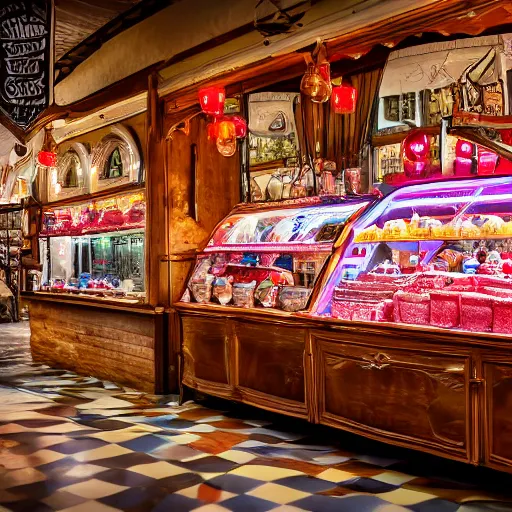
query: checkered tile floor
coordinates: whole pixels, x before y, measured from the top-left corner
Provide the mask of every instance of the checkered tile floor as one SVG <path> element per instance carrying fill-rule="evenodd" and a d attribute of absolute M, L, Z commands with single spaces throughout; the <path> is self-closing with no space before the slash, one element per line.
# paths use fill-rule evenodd
<path fill-rule="evenodd" d="M 31 363 L 28 348 L 28 326 L 0 325 L 0 511 L 31 512 L 59 511 L 74 512 L 154 511 L 251 512 L 281 511 L 362 512 L 467 512 L 512 510 L 512 491 L 510 476 L 388 447 L 336 431 L 246 408 L 214 410 L 190 402 L 179 407 L 174 396 L 156 397 L 121 388 L 114 384 Z"/>

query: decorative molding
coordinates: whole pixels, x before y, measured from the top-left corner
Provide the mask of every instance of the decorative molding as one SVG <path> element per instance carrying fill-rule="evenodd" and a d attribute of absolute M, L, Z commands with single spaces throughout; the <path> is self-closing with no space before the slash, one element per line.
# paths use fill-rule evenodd
<path fill-rule="evenodd" d="M 55 141 L 59 144 L 66 140 L 98 129 L 129 118 L 135 115 L 145 112 L 147 109 L 147 92 L 146 92 L 107 107 L 80 119 L 66 122 L 64 126 L 54 126 L 53 134 Z"/>

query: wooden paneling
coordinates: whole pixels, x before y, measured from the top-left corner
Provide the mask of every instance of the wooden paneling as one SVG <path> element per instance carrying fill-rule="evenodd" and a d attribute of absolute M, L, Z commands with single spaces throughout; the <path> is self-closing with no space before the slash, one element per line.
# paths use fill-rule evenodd
<path fill-rule="evenodd" d="M 123 384 L 148 392 L 155 392 L 155 342 L 155 315 L 126 312 L 57 302 L 30 300 L 31 346 L 34 360 L 54 366 L 68 369 L 84 375 L 91 375 Z"/>
<path fill-rule="evenodd" d="M 494 356 L 492 361 L 484 361 L 484 372 L 487 404 L 485 418 L 484 416 L 487 442 L 485 458 L 489 465 L 499 468 L 505 467 L 510 471 L 512 467 L 512 357 L 504 354 L 501 358 Z"/>
<path fill-rule="evenodd" d="M 182 384 L 212 395 L 219 396 L 348 431 L 395 445 L 416 449 L 444 457 L 512 472 L 512 350 L 509 337 L 433 329 L 427 331 L 407 326 L 394 327 L 369 323 L 356 324 L 273 312 L 178 303 L 177 308 L 182 325 L 185 366 Z"/>
<path fill-rule="evenodd" d="M 269 324 L 236 322 L 235 331 L 236 335 L 238 358 L 238 385 L 247 388 L 278 397 L 303 403 L 305 399 L 304 376 L 304 349 L 305 331 L 301 329 L 290 328 Z"/>
<path fill-rule="evenodd" d="M 209 319 L 197 317 L 185 317 L 183 321 L 183 354 L 184 362 L 183 377 L 185 381 L 192 382 L 197 379 L 227 385 L 229 382 L 228 367 L 229 356 L 227 332 L 228 328 L 226 320 Z"/>
<path fill-rule="evenodd" d="M 394 340 L 382 340 L 375 344 L 371 342 L 351 343 L 350 341 L 334 340 L 322 336 L 313 340 L 316 347 L 316 373 L 320 422 L 330 425 L 337 425 L 362 433 L 395 440 L 405 445 L 428 447 L 434 451 L 447 452 L 457 457 L 468 459 L 470 411 L 467 380 L 470 366 L 469 354 L 442 354 L 440 349 L 430 353 L 412 345 L 398 349 Z"/>
<path fill-rule="evenodd" d="M 188 135 L 182 131 L 174 131 L 167 143 L 167 160 L 166 165 L 169 177 L 171 248 L 173 255 L 185 253 L 202 247 L 219 221 L 230 212 L 233 206 L 240 201 L 240 180 L 239 151 L 232 157 L 224 157 L 217 151 L 215 143 L 207 140 L 207 120 L 202 114 L 190 120 Z M 193 152 L 195 146 L 196 161 L 195 170 L 193 163 Z"/>

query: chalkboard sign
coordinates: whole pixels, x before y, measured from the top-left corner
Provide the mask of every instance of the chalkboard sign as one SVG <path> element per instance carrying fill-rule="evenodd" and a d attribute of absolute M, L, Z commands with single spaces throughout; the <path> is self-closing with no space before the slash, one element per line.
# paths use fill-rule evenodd
<path fill-rule="evenodd" d="M 48 107 L 50 100 L 51 75 L 51 46 L 52 0 L 1 0 L 0 5 L 0 108 L 3 114 L 19 127 L 23 129 L 28 128 L 41 112 Z"/>

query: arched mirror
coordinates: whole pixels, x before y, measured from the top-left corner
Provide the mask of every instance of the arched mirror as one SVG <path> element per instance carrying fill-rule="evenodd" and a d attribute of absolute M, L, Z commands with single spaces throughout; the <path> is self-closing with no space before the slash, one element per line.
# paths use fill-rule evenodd
<path fill-rule="evenodd" d="M 139 181 L 141 169 L 141 162 L 140 153 L 136 142 L 130 131 L 119 123 L 110 127 L 108 132 L 95 146 L 92 153 L 92 173 L 93 187 L 98 190 L 102 190 L 111 187 Z"/>
<path fill-rule="evenodd" d="M 85 194 L 89 192 L 90 155 L 86 147 L 80 143 L 73 143 L 58 154 L 56 168 L 50 170 L 49 191 L 49 201 L 54 201 Z"/>

